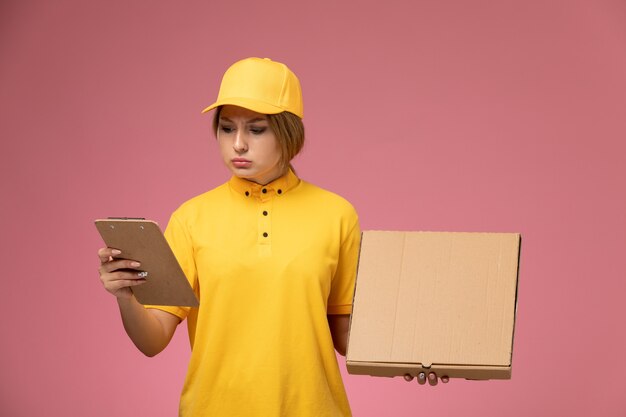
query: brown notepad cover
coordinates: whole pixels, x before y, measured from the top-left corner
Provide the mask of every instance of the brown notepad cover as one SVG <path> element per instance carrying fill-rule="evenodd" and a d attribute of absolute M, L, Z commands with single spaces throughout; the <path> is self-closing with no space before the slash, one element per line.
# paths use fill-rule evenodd
<path fill-rule="evenodd" d="M 131 288 L 137 300 L 143 305 L 160 305 L 197 307 L 199 302 L 157 223 L 151 220 L 133 219 L 99 219 L 94 222 L 107 247 L 120 250 L 122 253 L 115 258 L 120 259 L 131 259 L 141 263 L 140 271 L 147 271 L 146 283 Z"/>

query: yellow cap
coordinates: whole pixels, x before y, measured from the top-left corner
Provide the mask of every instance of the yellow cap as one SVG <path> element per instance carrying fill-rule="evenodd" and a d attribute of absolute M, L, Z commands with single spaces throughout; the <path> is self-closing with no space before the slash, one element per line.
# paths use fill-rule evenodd
<path fill-rule="evenodd" d="M 263 114 L 275 114 L 287 111 L 303 118 L 303 103 L 300 82 L 293 72 L 284 64 L 273 61 L 268 58 L 256 58 L 252 57 L 239 61 L 232 65 L 225 73 L 222 80 L 217 101 L 202 111 L 204 113 L 222 105 L 236 105 Z"/>

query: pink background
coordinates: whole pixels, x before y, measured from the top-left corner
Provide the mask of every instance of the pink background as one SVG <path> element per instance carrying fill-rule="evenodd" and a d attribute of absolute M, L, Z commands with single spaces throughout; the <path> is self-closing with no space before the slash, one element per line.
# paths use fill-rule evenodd
<path fill-rule="evenodd" d="M 2 294 L 0 329 L 0 416 L 174 416 L 189 354 L 184 325 L 166 351 L 154 359 L 143 358 L 124 334 L 113 297 L 103 290 L 98 279 L 96 249 L 102 245 L 92 220 L 111 215 L 144 216 L 164 224 L 179 203 L 229 178 L 218 157 L 208 118 L 199 111 L 215 97 L 223 70 L 235 60 L 249 56 L 265 56 L 288 63 L 303 82 L 308 143 L 295 165 L 303 178 L 345 196 L 356 206 L 364 229 L 382 229 L 521 232 L 524 236 L 512 381 L 474 382 L 459 380 L 433 388 L 393 379 L 348 376 L 344 377 L 355 416 L 424 415 L 503 416 L 626 416 L 625 374 L 624 253 L 626 246 L 625 150 L 626 126 L 626 3 L 622 1 L 331 1 L 265 1 L 105 2 L 1 0 L 0 7 L 0 113 L 2 208 L 0 219 Z"/>

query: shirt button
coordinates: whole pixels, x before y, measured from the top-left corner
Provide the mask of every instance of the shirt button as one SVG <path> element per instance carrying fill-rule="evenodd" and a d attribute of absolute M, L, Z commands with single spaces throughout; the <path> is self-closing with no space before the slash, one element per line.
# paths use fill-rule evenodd
<path fill-rule="evenodd" d="M 262 193 L 265 193 L 263 194 L 267 193 L 267 189 L 265 188 L 263 188 L 262 191 Z"/>
<path fill-rule="evenodd" d="M 269 215 L 268 214 L 268 212 L 267 211 L 263 211 L 262 215 L 263 214 L 265 216 Z"/>
<path fill-rule="evenodd" d="M 264 232 L 263 235 L 263 237 L 268 237 L 268 233 L 266 232 Z"/>
<path fill-rule="evenodd" d="M 249 194 L 249 191 L 245 191 L 245 195 L 248 196 L 249 196 L 250 192 Z"/>

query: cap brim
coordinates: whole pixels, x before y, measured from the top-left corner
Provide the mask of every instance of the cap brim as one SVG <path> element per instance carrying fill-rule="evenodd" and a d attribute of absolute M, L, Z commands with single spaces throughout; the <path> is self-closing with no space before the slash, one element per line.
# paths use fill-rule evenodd
<path fill-rule="evenodd" d="M 277 114 L 287 110 L 267 103 L 265 103 L 257 100 L 253 100 L 245 98 L 231 98 L 220 100 L 212 104 L 203 110 L 202 113 L 205 113 L 216 108 L 220 106 L 228 105 L 232 105 L 240 107 L 245 108 L 252 111 L 263 114 Z"/>

